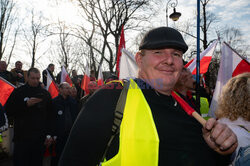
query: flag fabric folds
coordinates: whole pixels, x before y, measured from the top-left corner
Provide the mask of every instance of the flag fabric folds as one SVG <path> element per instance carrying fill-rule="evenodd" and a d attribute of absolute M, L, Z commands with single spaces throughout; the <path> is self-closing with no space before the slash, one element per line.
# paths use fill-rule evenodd
<path fill-rule="evenodd" d="M 203 74 L 207 72 L 208 68 L 209 65 L 212 58 L 213 52 L 214 54 L 214 51 L 218 42 L 217 40 L 215 41 L 207 48 L 200 54 L 200 74 Z M 184 66 L 189 69 L 192 73 L 194 76 L 196 73 L 196 58 L 193 59 Z"/>
<path fill-rule="evenodd" d="M 98 81 L 97 82 L 98 86 L 100 86 L 104 85 L 103 76 L 102 70 L 102 66 L 100 65 L 99 71 L 98 74 Z"/>
<path fill-rule="evenodd" d="M 47 84 L 46 88 L 47 90 L 51 95 L 52 99 L 58 96 L 59 93 L 58 88 L 56 84 L 53 80 L 51 76 L 47 70 Z"/>
<path fill-rule="evenodd" d="M 216 111 L 218 104 L 218 100 L 220 96 L 223 86 L 226 84 L 229 79 L 239 74 L 246 72 L 250 72 L 250 63 L 246 60 L 241 58 L 238 53 L 233 50 L 229 45 L 224 42 L 222 46 L 222 52 L 220 62 L 220 67 L 218 73 L 215 90 L 213 96 L 209 112 L 209 116 L 211 117 L 215 117 L 214 111 L 215 112 Z"/>
<path fill-rule="evenodd" d="M 121 34 L 120 38 L 120 42 L 118 47 L 117 58 L 116 67 L 117 75 L 119 78 L 120 70 L 120 64 L 122 53 L 122 49 L 125 48 L 125 43 L 124 30 L 124 26 L 122 26 Z"/>
<path fill-rule="evenodd" d="M 83 78 L 81 82 L 81 87 L 84 91 L 86 96 L 88 94 L 89 94 L 88 84 L 90 81 L 90 72 L 88 64 L 87 64 L 85 69 L 85 73 Z"/>
<path fill-rule="evenodd" d="M 0 102 L 2 105 L 3 106 L 4 106 L 9 97 L 13 91 L 16 87 L 3 78 L 1 76 L 0 79 L 0 88 L 1 86 L 0 91 Z"/>
<path fill-rule="evenodd" d="M 64 82 L 65 82 L 69 83 L 72 88 L 72 86 L 73 85 L 71 79 L 68 74 L 65 68 L 64 69 L 64 65 L 62 68 L 61 75 L 61 83 Z"/>
<path fill-rule="evenodd" d="M 122 48 L 122 53 L 120 65 L 120 72 L 119 79 L 128 79 L 128 80 L 136 77 L 137 75 L 137 73 L 138 67 L 136 63 L 135 58 L 131 53 L 124 48 L 123 50 Z"/>

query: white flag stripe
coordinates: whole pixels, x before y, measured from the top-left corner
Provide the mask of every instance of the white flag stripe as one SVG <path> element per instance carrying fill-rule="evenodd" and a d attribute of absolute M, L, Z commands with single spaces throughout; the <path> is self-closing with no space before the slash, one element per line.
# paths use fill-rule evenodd
<path fill-rule="evenodd" d="M 208 45 L 210 46 L 206 48 L 200 55 L 200 60 L 205 56 L 211 56 L 212 58 L 213 54 L 213 53 L 215 49 L 218 42 L 216 39 L 211 45 Z M 190 69 L 191 73 L 192 72 L 196 69 L 196 65 L 197 57 L 195 57 L 193 61 L 187 68 Z"/>
<path fill-rule="evenodd" d="M 138 68 L 134 57 L 131 53 L 124 48 L 122 50 L 122 54 L 120 62 L 120 72 L 119 79 L 126 79 L 135 78 L 137 76 L 137 72 Z"/>
<path fill-rule="evenodd" d="M 215 90 L 213 96 L 209 112 L 209 116 L 211 117 L 215 117 L 215 112 L 217 108 L 218 104 L 218 100 L 219 98 L 223 87 L 232 76 L 233 71 L 234 71 L 237 66 L 242 60 L 243 59 L 236 54 L 238 53 L 236 53 L 224 43 L 222 45 L 222 51 L 220 61 L 220 67 L 218 73 Z"/>
<path fill-rule="evenodd" d="M 66 82 L 67 72 L 65 68 L 64 69 L 64 65 L 62 68 L 61 75 L 61 82 L 59 83 Z"/>
<path fill-rule="evenodd" d="M 52 82 L 52 78 L 49 73 L 47 69 L 46 72 L 47 70 L 47 84 L 46 89 L 48 92 L 49 87 Z"/>

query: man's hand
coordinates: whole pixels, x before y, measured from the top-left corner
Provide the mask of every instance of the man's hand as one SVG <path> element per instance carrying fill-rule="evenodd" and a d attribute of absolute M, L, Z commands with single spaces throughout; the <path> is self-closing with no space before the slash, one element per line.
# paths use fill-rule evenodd
<path fill-rule="evenodd" d="M 21 78 L 24 76 L 20 73 L 17 73 L 17 75 L 20 79 Z"/>
<path fill-rule="evenodd" d="M 227 155 L 232 153 L 236 150 L 238 143 L 237 141 L 237 137 L 233 132 L 227 125 L 219 123 L 213 118 L 210 118 L 206 123 L 202 130 L 203 134 L 203 136 L 205 140 L 209 146 L 210 147 L 219 153 L 223 155 Z"/>
<path fill-rule="evenodd" d="M 28 99 L 27 102 L 27 106 L 29 107 L 35 105 L 35 104 L 40 102 L 43 100 L 40 98 L 32 97 Z"/>

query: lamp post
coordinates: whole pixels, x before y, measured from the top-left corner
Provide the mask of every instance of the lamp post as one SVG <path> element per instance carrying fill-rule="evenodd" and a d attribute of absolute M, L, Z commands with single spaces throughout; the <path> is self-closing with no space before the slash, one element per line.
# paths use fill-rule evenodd
<path fill-rule="evenodd" d="M 175 6 L 176 7 L 178 3 L 178 1 L 177 0 L 171 1 L 173 0 L 168 0 L 166 7 L 166 24 L 168 28 L 168 9 L 169 7 L 173 8 L 173 13 L 169 16 L 173 21 L 177 21 L 181 15 L 181 13 L 180 12 L 176 12 Z"/>

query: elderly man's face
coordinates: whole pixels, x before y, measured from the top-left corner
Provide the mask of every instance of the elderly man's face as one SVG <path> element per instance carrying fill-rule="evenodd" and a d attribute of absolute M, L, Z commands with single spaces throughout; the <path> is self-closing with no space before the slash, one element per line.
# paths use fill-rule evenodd
<path fill-rule="evenodd" d="M 169 90 L 173 88 L 178 79 L 183 66 L 182 55 L 183 55 L 182 51 L 170 48 L 165 48 L 167 49 L 151 50 L 144 50 L 143 55 L 139 53 L 140 54 L 137 53 L 136 57 L 136 61 L 139 67 L 139 78 L 141 78 L 145 80 L 149 83 L 155 87 L 153 88 L 164 90 Z"/>
<path fill-rule="evenodd" d="M 69 96 L 71 93 L 71 88 L 69 84 L 67 83 L 68 84 L 65 83 L 60 89 L 59 87 L 59 91 L 61 95 L 65 96 Z"/>

